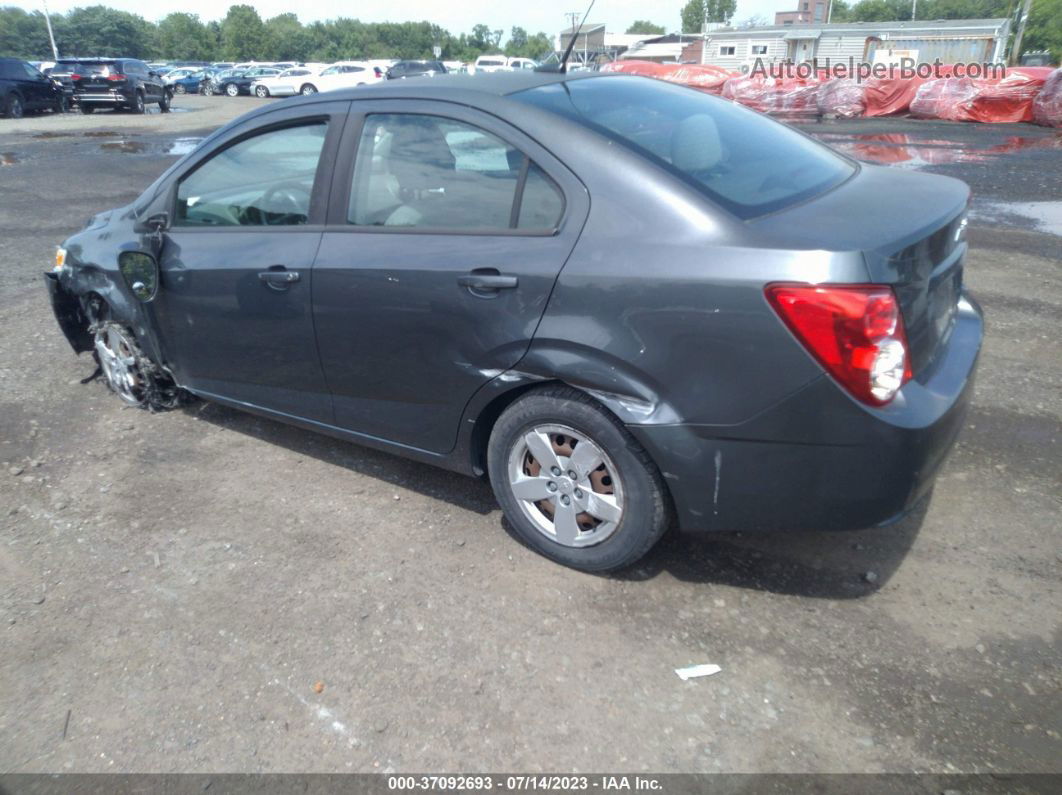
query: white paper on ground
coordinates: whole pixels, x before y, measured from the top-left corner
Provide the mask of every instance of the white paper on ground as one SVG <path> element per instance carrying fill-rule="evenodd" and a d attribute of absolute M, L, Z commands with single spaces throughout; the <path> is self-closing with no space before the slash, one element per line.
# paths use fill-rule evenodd
<path fill-rule="evenodd" d="M 701 664 L 683 668 L 675 669 L 676 674 L 685 682 L 691 678 L 710 676 L 720 672 L 722 667 L 714 664 Z"/>

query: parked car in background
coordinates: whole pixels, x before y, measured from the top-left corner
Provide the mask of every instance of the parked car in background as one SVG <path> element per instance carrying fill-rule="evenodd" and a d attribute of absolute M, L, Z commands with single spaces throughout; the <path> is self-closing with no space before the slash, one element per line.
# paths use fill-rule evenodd
<path fill-rule="evenodd" d="M 466 80 L 444 76 L 269 104 L 221 129 L 124 208 L 99 214 L 61 247 L 47 282 L 59 324 L 75 351 L 94 351 L 109 386 L 128 405 L 167 407 L 186 393 L 489 480 L 512 531 L 533 549 L 568 566 L 595 572 L 627 567 L 646 554 L 672 524 L 695 533 L 860 529 L 896 521 L 921 502 L 965 423 L 983 331 L 982 313 L 963 286 L 968 186 L 950 177 L 854 162 L 782 123 L 694 89 L 636 76 L 520 71 Z"/>
<path fill-rule="evenodd" d="M 319 74 L 308 77 L 301 83 L 298 93 L 306 95 L 322 92 L 377 83 L 383 79 L 383 73 L 381 69 L 363 61 L 343 61 L 331 65 L 322 70 Z"/>
<path fill-rule="evenodd" d="M 163 76 L 163 83 L 170 87 L 174 94 L 197 93 L 200 85 L 210 74 L 208 70 L 198 67 L 181 67 L 173 70 Z"/>
<path fill-rule="evenodd" d="M 65 111 L 67 107 L 67 99 L 62 87 L 25 61 L 13 58 L 0 58 L 0 111 L 4 116 L 15 119 L 22 118 L 25 113 L 42 110 Z"/>
<path fill-rule="evenodd" d="M 508 69 L 508 57 L 502 54 L 494 54 L 492 55 L 482 55 L 477 58 L 473 65 L 473 72 L 477 73 L 482 72 L 488 73 L 498 71 L 504 71 Z"/>
<path fill-rule="evenodd" d="M 513 57 L 508 59 L 508 67 L 513 70 L 533 70 L 539 67 L 539 63 L 533 59 L 521 57 Z"/>
<path fill-rule="evenodd" d="M 292 96 L 300 93 L 302 86 L 317 76 L 317 71 L 309 68 L 297 67 L 286 70 L 275 76 L 256 78 L 251 85 L 251 93 L 260 98 Z"/>
<path fill-rule="evenodd" d="M 253 67 L 246 69 L 236 69 L 223 71 L 214 77 L 209 84 L 209 91 L 203 93 L 216 94 L 224 94 L 231 97 L 251 94 L 251 83 L 256 79 L 277 76 L 281 71 L 271 67 Z"/>
<path fill-rule="evenodd" d="M 422 76 L 430 77 L 448 73 L 447 69 L 440 61 L 425 61 L 403 60 L 397 62 L 387 71 L 386 76 L 387 80 L 401 79 Z"/>
<path fill-rule="evenodd" d="M 127 109 L 137 113 L 144 113 L 148 104 L 157 104 L 163 112 L 169 112 L 172 91 L 164 85 L 162 77 L 141 60 L 128 58 L 92 58 L 70 59 L 65 58 L 59 60 L 53 70 L 53 75 L 60 72 L 62 81 L 69 81 L 73 88 L 73 97 L 83 113 L 91 113 L 101 108 Z"/>

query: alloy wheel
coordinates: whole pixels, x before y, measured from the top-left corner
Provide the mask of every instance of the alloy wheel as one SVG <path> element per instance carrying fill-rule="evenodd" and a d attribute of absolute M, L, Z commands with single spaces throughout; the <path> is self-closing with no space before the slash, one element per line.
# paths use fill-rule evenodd
<path fill-rule="evenodd" d="M 21 119 L 24 114 L 24 107 L 21 100 L 18 96 L 12 96 L 9 101 L 8 108 L 8 117 L 16 119 Z"/>
<path fill-rule="evenodd" d="M 234 84 L 229 84 L 226 88 L 226 94 L 231 97 L 236 97 L 239 93 L 239 88 Z"/>
<path fill-rule="evenodd" d="M 117 325 L 107 323 L 95 332 L 95 347 L 101 369 L 110 386 L 123 402 L 136 407 L 142 404 L 144 396 L 144 381 L 135 353 L 135 343 L 131 341 L 126 332 Z"/>
<path fill-rule="evenodd" d="M 532 427 L 522 434 L 510 452 L 508 463 L 509 486 L 522 511 L 538 531 L 556 543 L 569 547 L 580 548 L 601 543 L 617 530 L 623 515 L 624 496 L 621 482 L 615 465 L 601 447 L 585 434 L 567 426 L 550 424 Z"/>
<path fill-rule="evenodd" d="M 317 93 L 317 89 L 311 85 L 304 85 L 302 88 L 300 93 L 303 95 L 312 95 Z"/>

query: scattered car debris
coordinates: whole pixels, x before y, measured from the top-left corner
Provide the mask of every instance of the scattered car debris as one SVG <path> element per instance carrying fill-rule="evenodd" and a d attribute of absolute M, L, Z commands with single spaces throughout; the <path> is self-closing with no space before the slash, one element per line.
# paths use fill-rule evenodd
<path fill-rule="evenodd" d="M 692 678 L 707 677 L 721 672 L 721 667 L 715 664 L 701 664 L 675 669 L 676 674 L 685 682 Z"/>

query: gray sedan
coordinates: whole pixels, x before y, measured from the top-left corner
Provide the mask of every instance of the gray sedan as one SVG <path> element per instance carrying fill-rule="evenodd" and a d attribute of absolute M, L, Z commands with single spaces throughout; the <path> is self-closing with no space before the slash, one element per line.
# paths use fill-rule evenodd
<path fill-rule="evenodd" d="M 76 351 L 94 353 L 110 386 L 125 403 L 161 410 L 196 396 L 489 480 L 512 528 L 528 545 L 563 564 L 590 571 L 616 570 L 637 561 L 673 525 L 684 531 L 856 528 L 894 521 L 924 497 L 962 424 L 982 337 L 982 314 L 962 286 L 968 187 L 954 179 L 857 164 L 779 123 L 701 92 L 634 76 L 519 72 L 406 80 L 272 103 L 217 131 L 127 206 L 101 214 L 64 243 L 47 281 L 59 323 Z"/>

